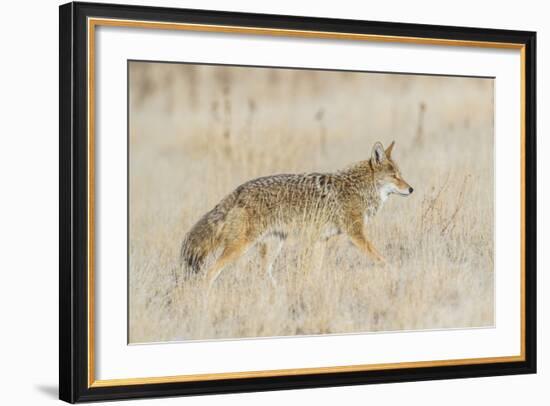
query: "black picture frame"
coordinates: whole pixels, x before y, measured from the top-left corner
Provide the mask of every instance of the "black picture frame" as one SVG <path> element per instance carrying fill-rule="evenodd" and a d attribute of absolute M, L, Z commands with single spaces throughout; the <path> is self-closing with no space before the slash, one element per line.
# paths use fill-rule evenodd
<path fill-rule="evenodd" d="M 59 9 L 60 25 L 59 42 L 60 64 L 59 145 L 60 219 L 59 318 L 59 398 L 68 402 L 75 402 L 185 395 L 213 394 L 413 381 L 536 373 L 536 32 L 333 19 L 167 8 L 85 3 L 63 4 Z M 513 362 L 479 363 L 467 365 L 434 366 L 396 369 L 212 380 L 202 381 L 142 384 L 94 387 L 89 385 L 88 322 L 88 231 L 87 214 L 89 199 L 87 184 L 87 128 L 88 122 L 87 95 L 87 21 L 89 17 L 266 28 L 411 37 L 419 38 L 520 44 L 525 52 L 524 78 L 525 185 L 524 210 L 525 243 L 524 268 L 524 338 L 525 359 Z"/>

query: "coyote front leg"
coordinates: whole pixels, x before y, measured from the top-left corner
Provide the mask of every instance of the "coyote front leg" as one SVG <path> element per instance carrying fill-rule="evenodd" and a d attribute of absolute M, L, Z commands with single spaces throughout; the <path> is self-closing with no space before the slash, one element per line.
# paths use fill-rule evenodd
<path fill-rule="evenodd" d="M 368 255 L 373 259 L 378 262 L 385 264 L 386 262 L 384 258 L 367 238 L 364 232 L 364 225 L 361 216 L 356 216 L 356 220 L 348 228 L 347 233 L 349 237 L 353 244 Z"/>
<path fill-rule="evenodd" d="M 360 249 L 368 254 L 372 258 L 373 258 L 380 263 L 385 264 L 386 262 L 384 258 L 377 250 L 371 242 L 365 237 L 364 233 L 360 232 L 362 233 L 350 236 L 351 241 Z"/>

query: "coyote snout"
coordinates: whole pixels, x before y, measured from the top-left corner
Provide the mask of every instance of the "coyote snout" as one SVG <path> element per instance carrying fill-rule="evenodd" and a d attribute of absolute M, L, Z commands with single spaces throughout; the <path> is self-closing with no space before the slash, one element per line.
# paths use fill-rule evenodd
<path fill-rule="evenodd" d="M 194 272 L 202 271 L 207 257 L 216 252 L 222 252 L 204 274 L 210 286 L 214 282 L 226 265 L 238 259 L 251 247 L 268 237 L 273 238 L 279 243 L 268 254 L 266 245 L 262 244 L 260 252 L 266 260 L 267 271 L 272 280 L 271 267 L 287 236 L 299 229 L 313 224 L 320 240 L 326 240 L 340 234 L 345 234 L 355 246 L 377 261 L 384 262 L 383 258 L 366 236 L 364 228 L 368 219 L 373 218 L 390 194 L 410 195 L 414 190 L 402 177 L 400 171 L 392 157 L 394 141 L 385 151 L 381 143 L 377 142 L 373 146 L 370 159 L 357 163 L 346 169 L 330 173 L 282 174 L 253 179 L 239 186 L 199 220 L 186 235 L 181 246 L 181 262 L 188 270 Z"/>

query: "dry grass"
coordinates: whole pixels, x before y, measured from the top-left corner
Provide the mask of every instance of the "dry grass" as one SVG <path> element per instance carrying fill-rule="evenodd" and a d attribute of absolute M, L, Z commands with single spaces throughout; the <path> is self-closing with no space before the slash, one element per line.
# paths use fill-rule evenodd
<path fill-rule="evenodd" d="M 132 63 L 130 71 L 130 196 L 129 336 L 132 343 L 175 340 L 227 338 L 490 326 L 494 323 L 493 226 L 493 80 L 397 75 Z M 200 280 L 182 281 L 177 265 L 181 239 L 198 218 L 239 184 L 254 177 L 285 172 L 331 171 L 370 157 L 372 145 L 377 139 L 386 144 L 396 139 L 394 155 L 405 179 L 416 189 L 410 197 L 391 196 L 366 232 L 389 263 L 386 267 L 375 266 L 342 236 L 326 246 L 324 260 L 319 261 L 321 246 L 308 243 L 307 228 L 302 229 L 306 236 L 286 243 L 272 269 L 278 285 L 273 287 L 263 268 L 257 248 L 252 250 L 234 265 L 225 269 L 213 288 L 206 306 Z"/>

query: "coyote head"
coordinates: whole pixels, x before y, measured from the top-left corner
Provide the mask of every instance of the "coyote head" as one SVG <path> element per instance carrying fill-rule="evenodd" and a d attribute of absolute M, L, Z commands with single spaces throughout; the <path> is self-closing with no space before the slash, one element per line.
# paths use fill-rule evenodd
<path fill-rule="evenodd" d="M 383 202 L 385 201 L 390 194 L 394 193 L 404 196 L 408 196 L 413 192 L 413 188 L 401 177 L 401 174 L 396 164 L 392 159 L 391 156 L 395 141 L 393 141 L 389 147 L 385 150 L 380 142 L 376 142 L 372 150 L 371 165 L 373 170 L 375 185 Z"/>

